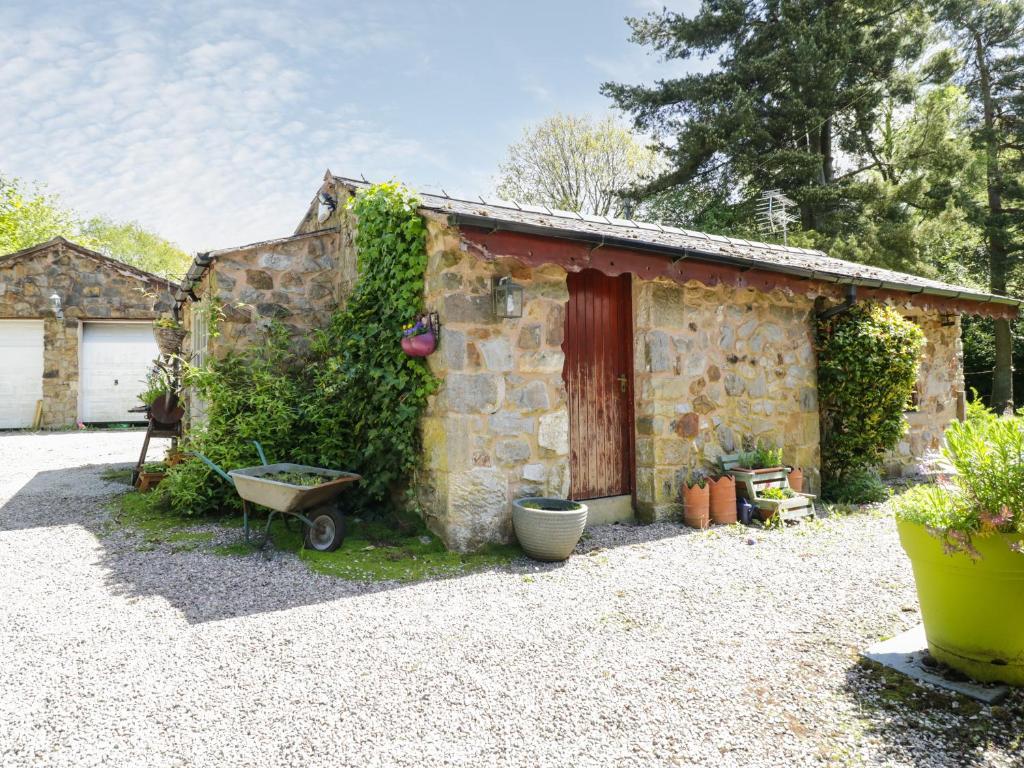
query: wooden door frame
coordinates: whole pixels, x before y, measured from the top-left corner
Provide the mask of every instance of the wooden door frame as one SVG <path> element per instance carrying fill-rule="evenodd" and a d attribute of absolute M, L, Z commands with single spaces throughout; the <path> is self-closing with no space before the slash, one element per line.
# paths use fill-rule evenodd
<path fill-rule="evenodd" d="M 635 370 L 635 359 L 634 355 L 635 341 L 634 282 L 635 277 L 630 271 L 619 275 L 610 275 L 600 270 L 596 270 L 608 278 L 619 279 L 626 276 L 628 283 L 628 310 L 626 320 L 623 324 L 625 329 L 624 352 L 628 363 L 626 372 L 629 397 L 626 403 L 627 433 L 625 461 L 629 483 L 629 494 L 634 512 L 637 504 L 636 443 L 635 413 L 636 409 Z M 568 391 L 569 379 L 568 375 L 569 365 L 568 351 L 569 343 L 568 325 L 570 315 L 568 298 L 565 307 L 563 351 L 564 357 L 562 377 L 566 390 L 567 411 L 569 426 L 569 444 L 572 445 L 572 433 L 574 422 L 570 405 L 571 399 Z M 570 454 L 568 462 L 570 496 L 573 485 L 573 462 Z M 581 272 L 585 270 L 575 270 Z"/>

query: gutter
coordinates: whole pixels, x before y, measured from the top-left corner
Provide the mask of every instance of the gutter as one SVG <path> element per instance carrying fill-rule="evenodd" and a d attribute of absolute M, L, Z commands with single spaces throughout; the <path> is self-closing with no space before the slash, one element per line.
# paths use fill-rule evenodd
<path fill-rule="evenodd" d="M 706 262 L 774 272 L 807 279 L 845 285 L 887 290 L 913 294 L 920 293 L 953 299 L 1021 307 L 1024 301 L 1008 297 L 973 292 L 897 283 L 885 280 L 841 275 L 831 272 L 789 265 L 769 263 L 755 259 L 722 254 L 697 248 L 671 246 L 570 229 L 496 219 L 476 214 L 446 211 L 451 224 L 486 229 L 492 232 L 505 231 L 552 237 L 582 242 L 598 246 L 613 246 L 663 255 L 675 261 L 690 257 Z"/>

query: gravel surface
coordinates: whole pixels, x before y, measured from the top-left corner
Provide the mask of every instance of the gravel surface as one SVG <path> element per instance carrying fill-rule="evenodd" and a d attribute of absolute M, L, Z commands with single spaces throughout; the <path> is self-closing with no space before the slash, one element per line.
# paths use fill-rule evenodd
<path fill-rule="evenodd" d="M 857 662 L 857 649 L 919 622 L 910 568 L 885 514 L 861 514 L 774 532 L 694 533 L 672 524 L 593 529 L 577 555 L 561 566 L 520 562 L 499 570 L 411 585 L 357 585 L 310 573 L 294 556 L 224 557 L 199 551 L 145 550 L 130 533 L 100 536 L 108 497 L 124 487 L 99 478 L 104 468 L 133 460 L 143 435 L 135 433 L 0 434 L 0 764 L 7 766 L 583 766 L 1022 765 L 1024 698 L 1018 693 L 995 709 L 912 685 Z"/>

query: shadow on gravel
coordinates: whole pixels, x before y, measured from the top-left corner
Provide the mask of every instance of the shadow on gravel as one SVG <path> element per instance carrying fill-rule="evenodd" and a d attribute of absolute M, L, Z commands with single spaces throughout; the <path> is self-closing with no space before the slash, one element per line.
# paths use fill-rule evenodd
<path fill-rule="evenodd" d="M 844 689 L 859 705 L 865 731 L 879 740 L 880 745 L 895 762 L 908 762 L 920 766 L 1024 765 L 1024 690 L 1014 690 L 1000 705 L 988 706 L 964 696 L 921 685 L 907 677 L 872 661 L 860 659 L 848 669 Z"/>
<path fill-rule="evenodd" d="M 0 508 L 0 532 L 71 525 L 81 526 L 93 534 L 101 547 L 100 564 L 106 571 L 108 588 L 116 595 L 131 597 L 159 597 L 170 603 L 191 623 L 216 621 L 331 602 L 362 595 L 415 586 L 417 582 L 358 582 L 316 573 L 292 554 L 277 551 L 240 556 L 225 556 L 158 540 L 156 545 L 140 546 L 141 540 L 111 532 L 108 503 L 125 486 L 122 482 L 101 480 L 104 471 L 121 469 L 129 465 L 114 463 L 39 472 Z M 627 545 L 634 545 L 698 533 L 675 523 L 650 526 L 606 526 L 588 532 L 577 550 L 579 556 Z M 540 563 L 523 557 L 503 565 L 483 568 L 472 573 L 495 571 L 521 575 L 535 575 L 564 567 L 566 563 Z M 226 535 L 242 540 L 241 528 L 226 530 Z M 456 573 L 440 578 L 460 578 L 463 574 Z M 82 557 L 94 557 L 91 551 Z"/>

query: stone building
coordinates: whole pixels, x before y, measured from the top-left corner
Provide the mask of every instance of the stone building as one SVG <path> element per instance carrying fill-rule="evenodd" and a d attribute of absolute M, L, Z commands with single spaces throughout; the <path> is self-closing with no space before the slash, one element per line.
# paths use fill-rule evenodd
<path fill-rule="evenodd" d="M 141 383 L 158 352 L 151 331 L 151 320 L 172 310 L 174 285 L 163 278 L 135 268 L 59 237 L 0 258 L 0 428 L 61 427 L 81 422 L 128 422 L 139 417 L 128 412 L 145 386 Z"/>
<path fill-rule="evenodd" d="M 593 522 L 635 517 L 648 522 L 680 515 L 680 487 L 688 470 L 740 449 L 743 441 L 762 439 L 782 446 L 786 462 L 804 468 L 811 490 L 818 487 L 819 427 L 813 331 L 815 312 L 843 301 L 854 285 L 857 299 L 886 301 L 921 324 L 928 341 L 908 436 L 888 460 L 889 471 L 910 472 L 923 454 L 938 447 L 943 429 L 962 412 L 964 400 L 959 318 L 961 313 L 1016 317 L 1019 302 L 918 277 L 833 259 L 818 251 L 745 241 L 640 222 L 610 219 L 498 201 L 476 202 L 422 194 L 420 211 L 428 226 L 427 310 L 438 312 L 441 325 L 439 349 L 427 359 L 441 383 L 422 425 L 425 474 L 420 490 L 429 524 L 452 549 L 467 550 L 511 538 L 510 499 L 540 494 L 589 500 Z M 178 299 L 213 297 L 241 308 L 224 314 L 221 337 L 193 342 L 199 356 L 251 339 L 263 320 L 276 315 L 300 338 L 344 302 L 356 278 L 352 217 L 343 202 L 366 184 L 328 174 L 293 237 L 197 257 Z M 498 317 L 492 295 L 501 277 L 522 288 L 522 317 Z"/>

